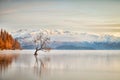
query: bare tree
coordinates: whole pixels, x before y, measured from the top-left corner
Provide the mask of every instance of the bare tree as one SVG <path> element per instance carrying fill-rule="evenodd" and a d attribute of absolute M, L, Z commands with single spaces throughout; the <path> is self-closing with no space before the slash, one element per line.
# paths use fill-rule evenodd
<path fill-rule="evenodd" d="M 37 55 L 37 53 L 39 50 L 48 51 L 52 48 L 49 47 L 50 39 L 50 38 L 47 33 L 44 33 L 43 32 L 39 33 L 39 34 L 35 36 L 34 41 L 33 41 L 35 45 L 35 49 L 36 49 L 34 53 L 34 55 Z"/>

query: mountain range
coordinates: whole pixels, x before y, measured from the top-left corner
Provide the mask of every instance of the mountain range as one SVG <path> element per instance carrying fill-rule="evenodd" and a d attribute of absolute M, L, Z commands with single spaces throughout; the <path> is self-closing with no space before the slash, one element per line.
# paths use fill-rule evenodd
<path fill-rule="evenodd" d="M 75 50 L 73 49 L 78 50 L 119 50 L 120 48 L 120 37 L 119 35 L 109 34 L 101 33 L 103 34 L 89 33 L 84 33 L 72 31 L 67 31 L 56 29 L 52 30 L 42 29 L 36 30 L 20 29 L 22 30 L 18 30 L 11 33 L 13 37 L 19 41 L 23 49 L 34 49 L 34 45 L 33 41 L 34 37 L 40 33 L 40 32 L 47 33 L 50 38 L 51 38 L 51 42 L 50 44 L 51 48 L 56 49 L 60 49 Z"/>

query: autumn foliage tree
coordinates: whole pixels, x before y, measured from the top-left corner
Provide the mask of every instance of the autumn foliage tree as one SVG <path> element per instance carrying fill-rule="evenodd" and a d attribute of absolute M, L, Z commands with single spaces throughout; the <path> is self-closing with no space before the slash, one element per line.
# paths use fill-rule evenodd
<path fill-rule="evenodd" d="M 15 39 L 7 32 L 6 31 L 1 29 L 0 32 L 0 50 L 7 49 L 12 49 L 13 50 L 22 48 L 20 46 L 20 43 Z"/>

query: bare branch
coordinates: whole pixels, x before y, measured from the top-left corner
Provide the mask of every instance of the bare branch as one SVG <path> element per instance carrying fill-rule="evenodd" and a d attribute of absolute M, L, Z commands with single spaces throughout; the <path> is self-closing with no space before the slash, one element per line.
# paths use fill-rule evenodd
<path fill-rule="evenodd" d="M 45 51 L 50 50 L 50 48 L 48 44 L 50 43 L 50 37 L 48 37 L 48 34 L 44 33 L 40 32 L 42 33 L 40 33 L 37 35 L 36 36 L 33 41 L 35 45 L 36 50 L 35 53 L 36 56 L 37 52 L 37 51 L 41 50 Z"/>

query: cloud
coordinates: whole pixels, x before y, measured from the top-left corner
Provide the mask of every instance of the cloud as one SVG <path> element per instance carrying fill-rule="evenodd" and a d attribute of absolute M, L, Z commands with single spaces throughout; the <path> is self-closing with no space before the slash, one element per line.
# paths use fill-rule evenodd
<path fill-rule="evenodd" d="M 72 31 L 72 30 L 76 31 L 85 32 L 119 32 L 120 30 L 120 23 L 119 25 L 120 20 L 119 19 L 120 15 L 117 15 L 118 21 L 116 18 L 113 23 L 112 25 L 111 23 L 110 21 L 114 20 L 113 19 L 112 17 L 117 16 L 114 14 L 119 14 L 119 1 L 118 3 L 113 1 L 114 2 L 109 2 L 105 0 L 107 2 L 101 1 L 94 2 L 92 1 L 86 0 L 83 2 L 82 2 L 83 0 L 76 1 L 72 0 L 71 1 L 65 0 L 51 0 L 53 1 L 43 0 L 7 0 L 5 3 L 3 0 L 1 4 L 0 2 L 0 26 L 2 26 L 6 28 L 14 28 L 12 29 L 21 28 L 34 28 L 34 27 L 38 29 L 41 28 L 58 28 L 68 30 L 68 29 Z M 113 16 L 110 15 L 108 14 L 112 14 Z M 109 8 L 110 9 L 112 10 L 109 11 Z M 38 25 L 42 25 L 43 26 L 40 26 Z M 107 8 L 108 10 L 106 10 Z"/>
<path fill-rule="evenodd" d="M 88 26 L 95 27 L 119 27 L 120 29 L 120 24 L 118 23 L 112 23 L 114 24 L 108 23 L 110 24 L 105 23 L 103 24 L 92 25 L 88 25 Z"/>

